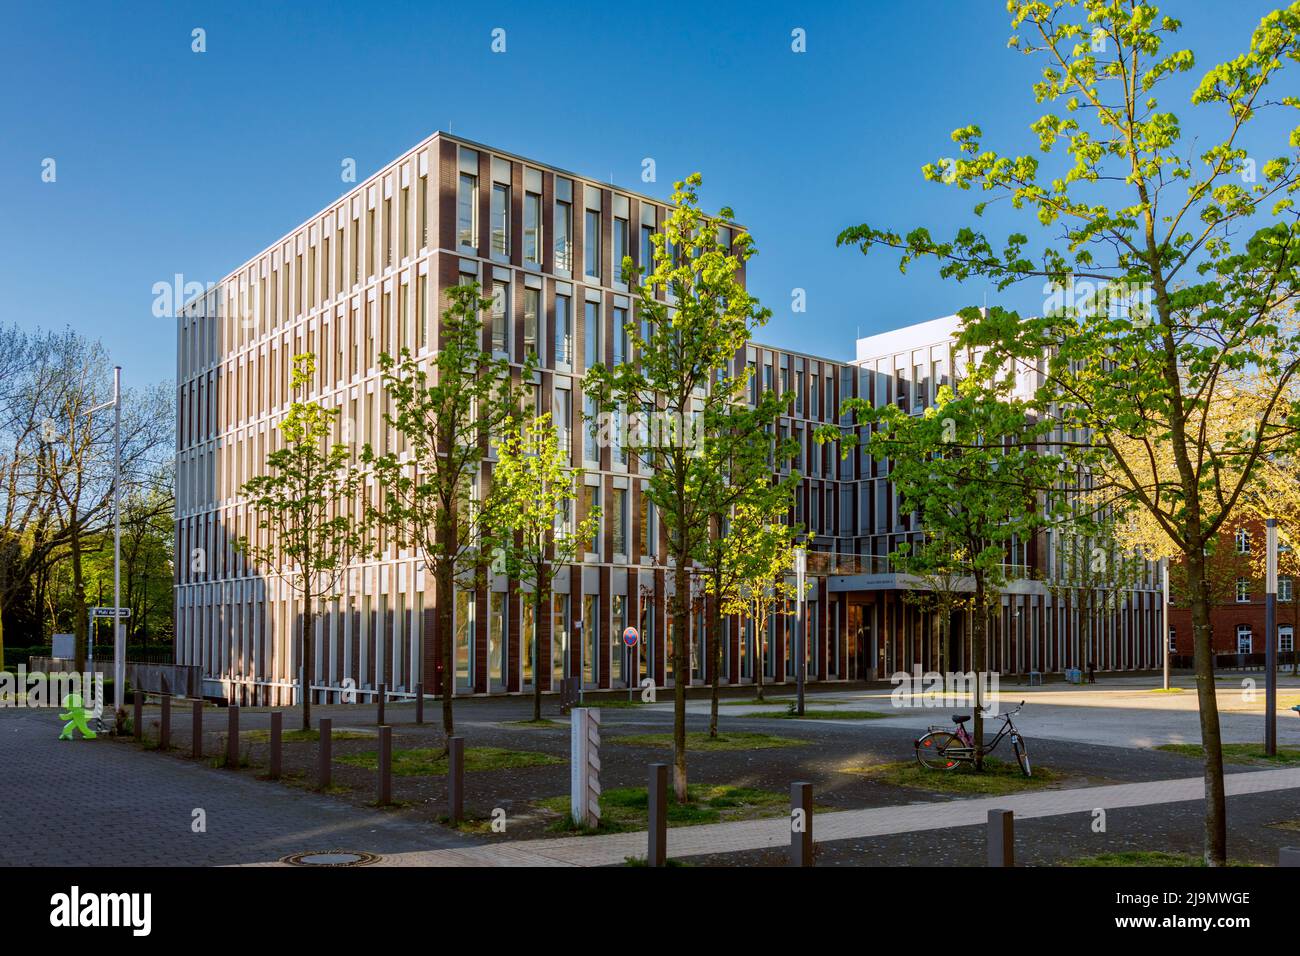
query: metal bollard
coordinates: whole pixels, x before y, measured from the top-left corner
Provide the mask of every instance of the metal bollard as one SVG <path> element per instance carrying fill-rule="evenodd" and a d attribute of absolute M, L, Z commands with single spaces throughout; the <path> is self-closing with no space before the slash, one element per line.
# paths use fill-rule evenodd
<path fill-rule="evenodd" d="M 203 752 L 203 700 L 194 700 L 192 704 L 192 757 L 201 759 Z"/>
<path fill-rule="evenodd" d="M 168 695 L 163 695 L 160 699 L 161 710 L 160 715 L 160 728 L 158 748 L 161 751 L 166 751 L 170 745 L 170 711 L 171 697 Z"/>
<path fill-rule="evenodd" d="M 269 743 L 270 747 L 268 776 L 274 780 L 278 780 L 281 775 L 282 741 L 282 714 L 277 711 L 270 714 L 270 728 Z"/>
<path fill-rule="evenodd" d="M 144 696 L 140 690 L 137 689 L 133 691 L 133 729 L 134 739 L 138 742 L 143 740 L 143 700 Z"/>
<path fill-rule="evenodd" d="M 648 842 L 647 865 L 651 867 L 662 867 L 666 865 L 667 797 L 668 765 L 662 763 L 650 764 L 649 773 L 648 798 Z"/>
<path fill-rule="evenodd" d="M 378 685 L 377 702 L 377 724 L 382 725 L 386 724 L 385 717 L 386 689 L 386 685 L 382 683 Z"/>
<path fill-rule="evenodd" d="M 1014 867 L 1014 813 L 1009 810 L 989 810 L 987 820 L 987 866 L 992 867 Z"/>
<path fill-rule="evenodd" d="M 457 824 L 463 820 L 464 774 L 464 739 L 458 736 L 447 737 L 449 763 L 449 816 L 452 823 Z"/>
<path fill-rule="evenodd" d="M 418 725 L 424 723 L 424 698 L 423 685 L 418 682 L 415 686 L 415 723 Z"/>
<path fill-rule="evenodd" d="M 320 718 L 319 723 L 319 752 L 318 785 L 319 789 L 327 789 L 331 784 L 332 718 Z"/>
<path fill-rule="evenodd" d="M 238 769 L 240 764 L 239 751 L 239 705 L 230 705 L 228 709 L 228 722 L 226 766 L 231 769 Z"/>
<path fill-rule="evenodd" d="M 379 728 L 379 747 L 377 805 L 386 806 L 391 803 L 392 738 L 392 730 L 390 726 L 384 725 Z"/>
<path fill-rule="evenodd" d="M 809 867 L 813 865 L 813 809 L 812 784 L 808 782 L 791 783 L 791 836 L 789 865 L 797 867 Z"/>

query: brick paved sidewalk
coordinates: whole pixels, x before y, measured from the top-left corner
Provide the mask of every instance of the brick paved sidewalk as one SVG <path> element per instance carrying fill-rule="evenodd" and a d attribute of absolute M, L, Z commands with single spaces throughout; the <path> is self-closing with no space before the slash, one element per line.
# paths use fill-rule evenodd
<path fill-rule="evenodd" d="M 1149 782 L 917 804 L 820 813 L 814 817 L 814 838 L 821 842 L 984 824 L 989 809 L 1010 809 L 1020 818 L 1030 818 L 1184 802 L 1203 800 L 1203 778 L 1195 777 Z M 629 857 L 645 857 L 648 834 L 641 832 L 506 843 L 473 848 L 402 854 L 385 859 L 391 865 L 420 866 L 500 866 L 523 865 L 599 866 L 621 864 Z M 674 858 L 730 853 L 788 846 L 790 839 L 789 823 L 783 818 L 672 828 L 668 832 L 668 854 Z M 1230 774 L 1225 780 L 1226 793 L 1230 796 L 1300 788 L 1300 768 Z"/>
<path fill-rule="evenodd" d="M 62 723 L 53 709 L 0 708 L 0 866 L 215 865 L 273 863 L 289 853 L 335 849 L 359 850 L 387 855 L 475 845 L 480 841 L 437 826 L 383 812 L 355 807 L 333 798 L 260 782 L 247 773 L 237 773 L 150 753 L 106 740 L 57 741 Z M 199 807 L 206 813 L 206 833 L 192 832 L 193 811 Z"/>

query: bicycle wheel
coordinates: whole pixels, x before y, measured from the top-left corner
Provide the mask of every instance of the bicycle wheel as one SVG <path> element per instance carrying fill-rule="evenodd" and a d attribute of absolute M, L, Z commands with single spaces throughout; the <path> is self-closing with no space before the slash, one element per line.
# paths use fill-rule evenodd
<path fill-rule="evenodd" d="M 1031 767 L 1026 744 L 1023 736 L 1018 736 L 1013 745 L 1017 761 L 1025 777 L 1031 777 Z"/>
<path fill-rule="evenodd" d="M 928 733 L 917 741 L 915 746 L 918 763 L 927 769 L 940 770 L 951 770 L 959 766 L 960 760 L 944 752 L 950 747 L 956 749 L 964 746 L 953 733 L 936 731 Z"/>

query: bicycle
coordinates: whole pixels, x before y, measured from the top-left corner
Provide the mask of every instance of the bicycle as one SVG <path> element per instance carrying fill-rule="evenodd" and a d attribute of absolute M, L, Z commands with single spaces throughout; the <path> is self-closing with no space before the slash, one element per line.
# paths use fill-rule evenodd
<path fill-rule="evenodd" d="M 974 740 L 963 725 L 970 719 L 970 715 L 954 715 L 953 720 L 956 725 L 952 731 L 938 726 L 931 726 L 926 734 L 914 742 L 917 761 L 924 768 L 937 770 L 951 770 L 964 763 L 974 764 L 977 750 Z M 1004 722 L 991 742 L 978 750 L 979 756 L 985 756 L 994 751 L 1003 738 L 1009 736 L 1016 760 L 1025 777 L 1031 777 L 1031 768 L 1025 740 L 1013 724 L 1012 717 L 1020 712 L 1024 704 L 1023 699 L 1014 710 L 996 717 Z"/>

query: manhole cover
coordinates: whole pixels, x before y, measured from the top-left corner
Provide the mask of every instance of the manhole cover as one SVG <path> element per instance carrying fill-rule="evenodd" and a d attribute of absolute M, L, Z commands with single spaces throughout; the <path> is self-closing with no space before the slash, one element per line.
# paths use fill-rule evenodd
<path fill-rule="evenodd" d="M 293 854 L 282 859 L 281 862 L 291 865 L 337 867 L 364 866 L 375 862 L 381 858 L 377 855 L 363 852 L 337 850 L 309 852 Z"/>

